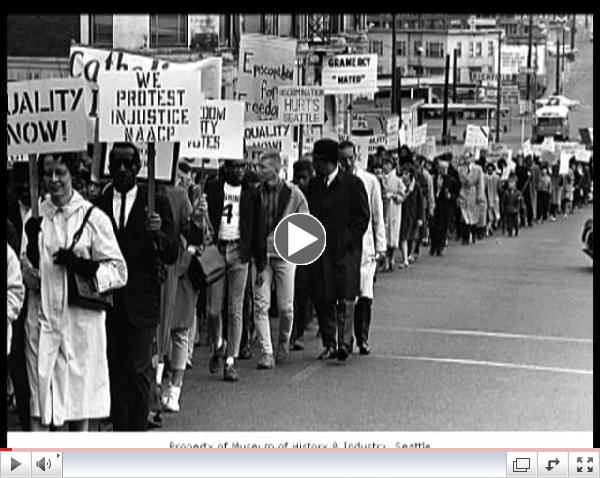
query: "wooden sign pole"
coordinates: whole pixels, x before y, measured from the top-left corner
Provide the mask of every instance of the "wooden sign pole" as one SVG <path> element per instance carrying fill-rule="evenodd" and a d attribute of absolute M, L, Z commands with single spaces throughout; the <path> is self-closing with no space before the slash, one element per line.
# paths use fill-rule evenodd
<path fill-rule="evenodd" d="M 148 184 L 148 214 L 152 214 L 155 210 L 155 144 L 151 142 L 152 143 L 148 143 L 148 178 L 147 176 Z"/>
<path fill-rule="evenodd" d="M 37 162 L 37 154 L 28 154 L 29 172 L 30 193 L 31 207 L 31 214 L 33 218 L 39 218 L 38 196 L 39 198 L 39 180 Z"/>
<path fill-rule="evenodd" d="M 92 163 L 90 176 L 93 181 L 99 181 L 101 175 L 100 170 L 101 158 L 102 150 L 99 139 L 99 120 L 96 120 L 94 135 L 94 145 Z"/>

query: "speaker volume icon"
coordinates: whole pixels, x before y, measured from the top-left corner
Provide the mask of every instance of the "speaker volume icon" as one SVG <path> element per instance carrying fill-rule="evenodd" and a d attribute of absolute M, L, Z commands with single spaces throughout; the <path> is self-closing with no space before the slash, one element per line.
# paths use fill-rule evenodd
<path fill-rule="evenodd" d="M 36 467 L 40 468 L 42 471 L 46 471 L 46 469 L 50 469 L 51 467 L 51 460 L 44 457 L 41 458 L 41 459 L 36 462 Z"/>

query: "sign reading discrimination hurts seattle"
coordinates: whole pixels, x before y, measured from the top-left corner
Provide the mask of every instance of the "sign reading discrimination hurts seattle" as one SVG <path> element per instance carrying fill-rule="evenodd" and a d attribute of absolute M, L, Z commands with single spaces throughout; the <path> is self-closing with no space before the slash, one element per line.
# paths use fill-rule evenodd
<path fill-rule="evenodd" d="M 324 124 L 325 120 L 324 112 L 325 108 L 325 100 L 324 91 L 321 87 L 307 86 L 280 86 L 278 89 L 279 105 L 278 114 L 278 119 L 287 124 L 299 125 L 306 124 L 315 124 L 320 125 Z"/>
<path fill-rule="evenodd" d="M 202 98 L 199 72 L 167 71 L 128 71 L 126 72 L 101 72 L 98 77 L 99 93 L 99 141 L 104 142 L 124 141 L 129 142 L 183 142 L 197 137 L 200 129 L 200 116 L 198 112 L 198 106 Z"/>
<path fill-rule="evenodd" d="M 7 87 L 7 155 L 79 151 L 87 149 L 87 136 L 83 81 L 74 79 L 48 79 L 17 82 L 8 82 Z"/>

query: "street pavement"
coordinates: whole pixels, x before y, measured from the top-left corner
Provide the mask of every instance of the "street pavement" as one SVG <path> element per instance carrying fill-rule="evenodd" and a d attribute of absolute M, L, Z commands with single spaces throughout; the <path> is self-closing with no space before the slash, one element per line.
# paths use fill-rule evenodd
<path fill-rule="evenodd" d="M 370 341 L 373 351 L 370 356 L 353 355 L 345 365 L 315 360 L 322 347 L 316 336 L 316 322 L 306 334 L 306 351 L 292 353 L 291 361 L 272 370 L 256 370 L 257 349 L 252 359 L 238 361 L 241 381 L 235 384 L 223 382 L 221 373 L 212 377 L 207 370 L 208 348 L 196 347 L 195 367 L 186 373 L 179 414 L 165 415 L 163 430 L 212 431 L 588 431 L 592 429 L 593 349 L 593 272 L 591 260 L 581 252 L 580 237 L 584 221 L 593 214 L 591 205 L 564 220 L 522 229 L 517 239 L 499 235 L 465 248 L 452 240 L 444 258 L 430 257 L 426 251 L 410 269 L 379 275 L 375 288 L 374 315 Z M 577 136 L 577 128 L 593 125 L 593 46 L 583 34 L 578 37 L 579 56 L 570 68 L 565 94 L 581 101 L 582 106 L 572 114 L 572 136 Z M 277 336 L 277 319 L 272 319 L 273 337 Z"/>

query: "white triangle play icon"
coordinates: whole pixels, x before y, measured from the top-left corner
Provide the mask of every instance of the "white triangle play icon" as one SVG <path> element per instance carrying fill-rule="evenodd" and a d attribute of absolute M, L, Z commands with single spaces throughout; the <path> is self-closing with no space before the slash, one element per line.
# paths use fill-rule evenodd
<path fill-rule="evenodd" d="M 290 221 L 288 223 L 288 257 L 312 244 L 318 240 L 317 237 L 307 232 L 303 229 L 295 225 Z"/>

